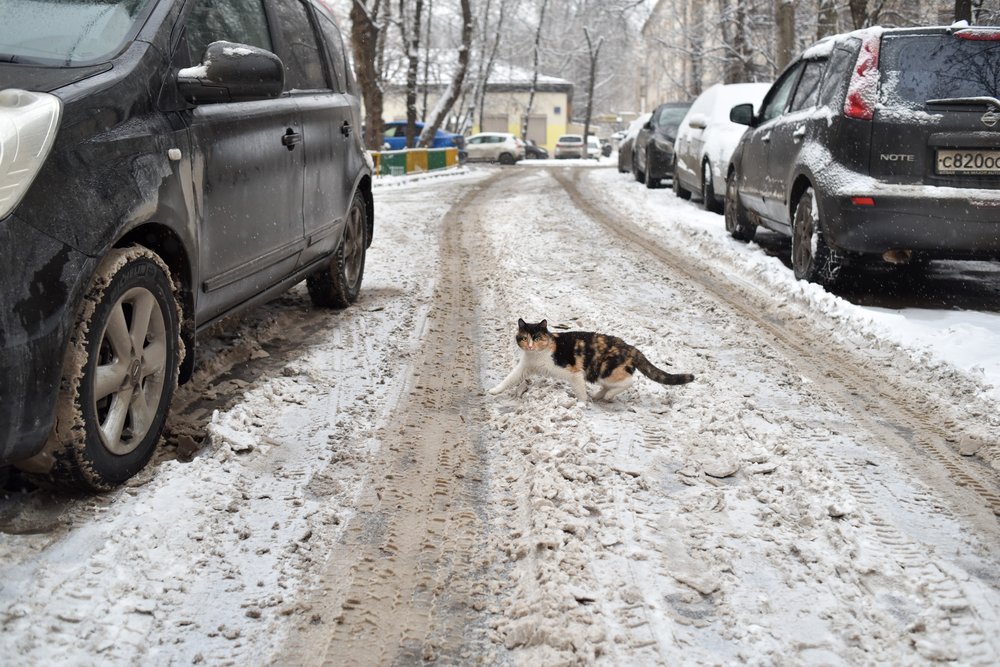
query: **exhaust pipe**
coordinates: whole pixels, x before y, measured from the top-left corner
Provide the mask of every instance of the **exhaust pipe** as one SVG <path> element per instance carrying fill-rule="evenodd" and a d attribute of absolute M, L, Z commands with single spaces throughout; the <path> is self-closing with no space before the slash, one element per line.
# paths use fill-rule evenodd
<path fill-rule="evenodd" d="M 889 250 L 883 253 L 882 257 L 885 262 L 896 265 L 909 264 L 913 257 L 913 250 Z"/>

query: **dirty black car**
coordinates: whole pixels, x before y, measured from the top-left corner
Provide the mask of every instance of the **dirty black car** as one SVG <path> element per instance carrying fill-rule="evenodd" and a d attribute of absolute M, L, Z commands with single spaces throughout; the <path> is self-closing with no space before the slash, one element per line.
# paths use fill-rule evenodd
<path fill-rule="evenodd" d="M 665 103 L 657 107 L 650 118 L 639 131 L 632 145 L 632 171 L 636 180 L 645 184 L 647 188 L 657 188 L 662 186 L 663 179 L 672 176 L 674 168 L 674 143 L 679 125 L 690 107 L 691 103 Z"/>
<path fill-rule="evenodd" d="M 956 26 L 904 29 L 873 28 L 828 38 L 807 49 L 786 68 L 756 111 L 748 104 L 732 108 L 731 119 L 749 126 L 733 156 L 727 176 L 725 206 L 726 227 L 734 238 L 750 241 L 759 225 L 791 237 L 791 262 L 796 278 L 832 285 L 848 269 L 876 262 L 919 267 L 934 258 L 968 259 L 1000 257 L 1000 75 L 1000 29 Z"/>
<path fill-rule="evenodd" d="M 373 228 L 370 162 L 359 141 L 359 101 L 335 17 L 320 3 L 303 0 L 6 0 L 0 8 L 0 465 L 12 464 L 59 484 L 93 490 L 109 489 L 129 479 L 149 461 L 161 436 L 174 388 L 193 373 L 196 333 L 233 312 L 266 300 L 304 279 L 315 304 L 342 308 L 357 300 Z"/>

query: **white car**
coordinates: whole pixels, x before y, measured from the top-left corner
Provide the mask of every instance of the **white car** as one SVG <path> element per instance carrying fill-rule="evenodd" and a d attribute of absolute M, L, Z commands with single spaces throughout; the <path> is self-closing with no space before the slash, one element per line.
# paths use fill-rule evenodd
<path fill-rule="evenodd" d="M 727 167 L 736 147 L 747 128 L 730 120 L 730 111 L 735 105 L 748 103 L 759 109 L 762 100 L 770 87 L 770 83 L 745 83 L 741 84 L 717 84 L 704 91 L 695 101 L 681 122 L 674 145 L 675 161 L 673 180 L 673 192 L 682 199 L 688 199 L 696 192 L 701 198 L 705 209 L 721 214 Z"/>
<path fill-rule="evenodd" d="M 602 145 L 598 137 L 592 135 L 588 135 L 587 140 L 587 157 L 591 159 L 600 159 L 603 153 Z"/>
<path fill-rule="evenodd" d="M 524 144 L 521 139 L 510 133 L 490 132 L 483 132 L 468 137 L 465 144 L 466 159 L 474 161 L 487 161 L 498 162 L 502 164 L 513 164 L 525 158 Z"/>
<path fill-rule="evenodd" d="M 595 159 L 599 159 L 602 153 L 599 139 L 593 135 L 588 135 L 586 145 L 586 157 L 584 154 L 584 142 L 582 134 L 568 134 L 560 136 L 556 144 L 555 149 L 554 157 L 559 159 L 568 158 L 581 158 L 585 157 Z"/>

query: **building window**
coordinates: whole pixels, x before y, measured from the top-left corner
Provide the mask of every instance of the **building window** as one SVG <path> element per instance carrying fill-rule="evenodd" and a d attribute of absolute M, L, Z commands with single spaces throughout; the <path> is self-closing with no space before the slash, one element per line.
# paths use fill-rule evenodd
<path fill-rule="evenodd" d="M 561 108 L 560 106 L 556 106 L 553 111 L 554 115 L 559 115 L 561 112 Z"/>

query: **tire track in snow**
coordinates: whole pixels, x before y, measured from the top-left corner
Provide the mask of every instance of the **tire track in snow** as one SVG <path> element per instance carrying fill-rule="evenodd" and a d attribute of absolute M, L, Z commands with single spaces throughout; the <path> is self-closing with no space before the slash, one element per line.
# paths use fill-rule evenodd
<path fill-rule="evenodd" d="M 462 244 L 474 230 L 475 201 L 490 182 L 471 188 L 445 215 L 440 241 L 439 279 L 425 324 L 421 352 L 389 424 L 376 435 L 382 445 L 352 521 L 331 557 L 316 587 L 320 592 L 312 602 L 314 624 L 294 638 L 287 654 L 299 662 L 308 654 L 307 664 L 410 664 L 428 661 L 459 662 L 479 653 L 486 631 L 480 626 L 486 591 L 483 579 L 483 453 L 478 439 L 482 408 L 476 335 L 476 296 L 467 278 L 470 256 Z"/>
<path fill-rule="evenodd" d="M 974 492 L 983 508 L 1000 517 L 1000 478 L 995 471 L 961 456 L 948 443 L 958 441 L 955 432 L 963 429 L 947 406 L 938 405 L 915 390 L 859 361 L 857 355 L 842 348 L 827 335 L 813 331 L 798 321 L 775 316 L 772 305 L 763 302 L 760 296 L 728 279 L 719 278 L 711 269 L 671 251 L 623 217 L 591 203 L 578 186 L 580 171 L 574 171 L 572 180 L 563 172 L 552 172 L 556 179 L 586 214 L 610 232 L 656 257 L 743 318 L 755 323 L 758 329 L 770 335 L 778 346 L 795 364 L 801 373 L 815 382 L 882 442 L 889 443 L 901 454 L 911 457 L 914 452 L 929 458 L 946 469 L 952 480 L 960 506 L 965 500 L 964 488 Z M 979 524 L 999 534 L 997 522 L 980 517 Z M 924 465 L 922 472 L 935 476 L 929 465 Z M 979 439 L 983 436 L 973 431 L 966 436 Z"/>

